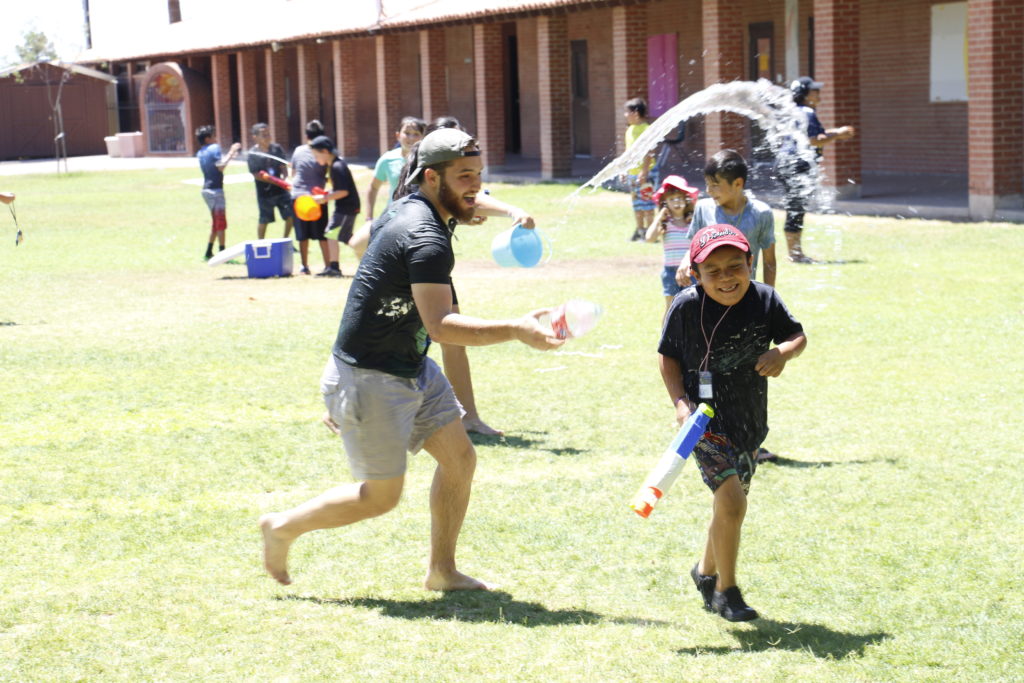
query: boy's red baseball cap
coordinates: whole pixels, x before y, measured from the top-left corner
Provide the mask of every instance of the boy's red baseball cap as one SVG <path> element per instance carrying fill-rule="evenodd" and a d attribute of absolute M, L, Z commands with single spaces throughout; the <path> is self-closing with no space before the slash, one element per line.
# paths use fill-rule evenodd
<path fill-rule="evenodd" d="M 652 198 L 655 203 L 659 203 L 662 197 L 669 187 L 674 188 L 689 195 L 691 201 L 695 201 L 699 193 L 699 190 L 689 185 L 683 177 L 678 175 L 669 175 L 663 181 L 660 187 L 654 194 Z"/>
<path fill-rule="evenodd" d="M 749 243 L 743 234 L 733 226 L 726 224 L 716 224 L 702 228 L 696 233 L 690 245 L 690 263 L 701 263 L 716 249 L 723 246 L 735 246 L 745 252 L 750 253 Z"/>

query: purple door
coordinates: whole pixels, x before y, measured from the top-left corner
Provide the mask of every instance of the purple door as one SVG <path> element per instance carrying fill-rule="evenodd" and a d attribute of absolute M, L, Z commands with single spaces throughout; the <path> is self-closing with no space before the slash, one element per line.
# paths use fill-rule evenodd
<path fill-rule="evenodd" d="M 648 37 L 648 75 L 649 115 L 654 119 L 679 102 L 677 35 L 673 33 L 653 35 Z"/>

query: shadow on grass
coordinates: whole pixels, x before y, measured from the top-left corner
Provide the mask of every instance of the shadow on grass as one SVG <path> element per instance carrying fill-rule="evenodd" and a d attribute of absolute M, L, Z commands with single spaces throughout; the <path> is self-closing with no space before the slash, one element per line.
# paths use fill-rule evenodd
<path fill-rule="evenodd" d="M 832 260 L 815 258 L 813 263 L 805 265 L 855 265 L 868 263 L 863 259 L 836 259 Z"/>
<path fill-rule="evenodd" d="M 727 655 L 745 652 L 758 652 L 770 650 L 790 650 L 810 653 L 819 658 L 830 658 L 839 659 L 850 656 L 862 656 L 866 647 L 880 642 L 891 637 L 889 633 L 881 632 L 861 634 L 840 632 L 818 624 L 804 624 L 763 619 L 750 623 L 750 627 L 732 630 L 732 634 L 739 642 L 739 647 L 694 647 L 677 650 L 678 654 L 691 656 L 714 655 Z"/>
<path fill-rule="evenodd" d="M 224 275 L 217 279 L 222 280 L 237 280 L 260 279 L 274 280 L 279 279 L 287 279 L 294 276 L 277 276 L 270 278 L 251 278 L 247 275 Z"/>
<path fill-rule="evenodd" d="M 796 460 L 778 456 L 776 460 L 769 463 L 758 464 L 760 468 L 766 465 L 773 465 L 782 467 L 801 468 L 820 468 L 844 465 L 869 464 L 877 464 L 881 463 L 894 464 L 898 461 L 894 458 L 868 459 L 862 459 L 838 461 L 808 461 Z"/>
<path fill-rule="evenodd" d="M 19 323 L 17 323 L 13 321 L 0 321 L 0 326 L 15 326 Z"/>
<path fill-rule="evenodd" d="M 588 450 L 569 447 L 548 447 L 540 446 L 547 440 L 531 438 L 527 436 L 521 436 L 514 434 L 506 434 L 502 436 L 492 436 L 475 433 L 469 433 L 470 439 L 474 445 L 496 446 L 504 446 L 517 449 L 526 449 L 550 453 L 556 455 L 576 455 L 588 452 Z M 524 433 L 543 433 L 541 432 L 520 432 Z"/>
<path fill-rule="evenodd" d="M 419 600 L 397 600 L 358 597 L 346 598 L 326 598 L 293 595 L 281 596 L 274 599 L 305 601 L 327 606 L 332 605 L 375 609 L 385 616 L 413 620 L 425 619 L 457 621 L 475 623 L 506 623 L 529 627 L 575 624 L 584 625 L 608 622 L 619 624 L 650 626 L 670 626 L 668 622 L 650 619 L 609 617 L 587 610 L 577 609 L 551 610 L 538 603 L 515 600 L 509 593 L 502 591 L 456 591 L 442 594 L 438 597 Z"/>

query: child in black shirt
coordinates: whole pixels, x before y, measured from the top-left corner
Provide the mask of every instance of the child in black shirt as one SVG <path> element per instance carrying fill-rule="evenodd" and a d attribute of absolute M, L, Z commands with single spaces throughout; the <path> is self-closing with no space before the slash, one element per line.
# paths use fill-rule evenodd
<path fill-rule="evenodd" d="M 714 493 L 713 514 L 704 555 L 691 572 L 706 608 L 731 621 L 744 621 L 757 618 L 757 612 L 745 604 L 735 577 L 740 534 L 750 482 L 756 467 L 755 453 L 767 434 L 767 377 L 779 377 L 787 362 L 801 353 L 807 343 L 801 324 L 794 320 L 773 288 L 750 279 L 750 246 L 742 233 L 731 225 L 717 224 L 698 231 L 690 246 L 691 273 L 698 283 L 678 293 L 667 313 L 659 349 L 661 374 L 681 424 L 702 401 L 714 407 L 715 415 L 693 453 L 705 482 Z"/>

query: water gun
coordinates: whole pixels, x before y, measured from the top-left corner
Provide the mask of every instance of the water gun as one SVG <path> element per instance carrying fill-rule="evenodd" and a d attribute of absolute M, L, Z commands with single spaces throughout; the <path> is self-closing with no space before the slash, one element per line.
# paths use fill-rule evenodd
<path fill-rule="evenodd" d="M 662 455 L 657 465 L 648 476 L 629 506 L 642 518 L 648 518 L 659 500 L 665 496 L 681 472 L 694 448 L 705 432 L 710 419 L 714 416 L 714 409 L 702 402 L 682 426 Z"/>
<path fill-rule="evenodd" d="M 329 194 L 326 190 L 318 186 L 316 186 L 311 189 L 311 195 L 319 195 L 321 196 Z"/>
<path fill-rule="evenodd" d="M 261 170 L 256 175 L 257 179 L 266 182 L 273 184 L 287 191 L 291 191 L 291 185 L 286 181 L 271 175 L 265 171 Z"/>

